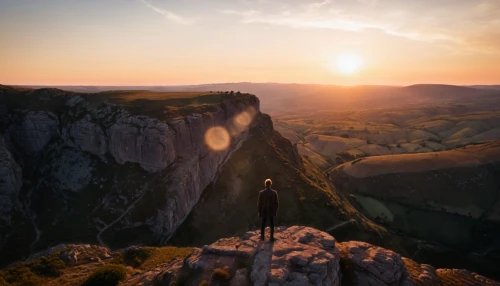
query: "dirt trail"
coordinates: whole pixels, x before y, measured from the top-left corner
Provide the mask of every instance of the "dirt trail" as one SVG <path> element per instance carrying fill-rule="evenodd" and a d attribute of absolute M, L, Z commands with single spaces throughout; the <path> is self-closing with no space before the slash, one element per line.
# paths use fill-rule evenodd
<path fill-rule="evenodd" d="M 101 237 L 102 233 L 115 224 L 120 221 L 123 217 L 129 213 L 142 198 L 147 191 L 148 186 L 149 188 L 149 183 L 147 183 L 141 188 L 142 192 L 141 195 L 130 205 L 128 207 L 119 217 L 110 223 L 106 225 L 101 229 L 97 235 L 97 241 L 98 239 L 100 245 L 106 247 L 108 246 L 104 243 L 104 242 Z"/>

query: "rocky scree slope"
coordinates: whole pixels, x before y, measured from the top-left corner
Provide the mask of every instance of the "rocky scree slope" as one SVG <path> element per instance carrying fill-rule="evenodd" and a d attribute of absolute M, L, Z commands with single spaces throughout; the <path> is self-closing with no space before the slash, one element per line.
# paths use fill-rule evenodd
<path fill-rule="evenodd" d="M 197 202 L 202 192 L 217 176 L 219 169 L 227 159 L 247 138 L 254 119 L 261 117 L 258 98 L 249 94 L 181 93 L 156 93 L 136 91 L 107 92 L 94 94 L 75 93 L 54 89 L 23 89 L 0 86 L 0 241 L 1 263 L 10 262 L 32 251 L 62 242 L 80 241 L 118 247 L 139 243 L 165 243 Z M 203 136 L 215 125 L 228 132 L 214 135 L 215 144 L 228 143 L 217 151 L 208 147 Z"/>
<path fill-rule="evenodd" d="M 453 150 L 422 154 L 414 154 L 379 156 L 355 160 L 330 170 L 329 174 L 336 185 L 360 211 L 373 220 L 409 235 L 429 241 L 435 241 L 452 247 L 463 253 L 467 253 L 481 268 L 481 272 L 490 275 L 498 275 L 500 260 L 500 141 L 488 141 Z"/>
<path fill-rule="evenodd" d="M 499 283 L 470 271 L 458 269 L 437 269 L 430 265 L 417 263 L 392 251 L 363 242 L 356 241 L 338 242 L 329 234 L 310 227 L 299 226 L 277 227 L 277 242 L 261 241 L 259 231 L 248 231 L 240 237 L 222 238 L 213 243 L 184 253 L 171 248 L 147 248 L 133 247 L 114 252 L 104 247 L 86 245 L 61 245 L 32 257 L 25 265 L 38 265 L 32 262 L 48 257 L 63 263 L 59 274 L 54 277 L 37 277 L 38 280 L 51 285 L 80 285 L 95 271 L 104 265 L 113 264 L 125 264 L 127 274 L 121 285 L 232 285 L 236 286 L 257 285 L 403 285 L 500 285 Z M 15 265 L 0 272 L 0 277 L 6 277 L 13 282 L 16 278 L 8 275 L 17 269 Z M 131 253 L 150 253 L 133 263 L 125 259 Z M 158 253 L 171 253 L 158 257 Z"/>

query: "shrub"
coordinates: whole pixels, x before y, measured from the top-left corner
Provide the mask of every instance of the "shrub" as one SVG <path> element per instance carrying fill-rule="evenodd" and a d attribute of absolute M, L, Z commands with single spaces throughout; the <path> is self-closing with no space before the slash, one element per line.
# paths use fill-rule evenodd
<path fill-rule="evenodd" d="M 345 138 L 350 138 L 349 134 L 343 133 L 345 134 L 341 134 L 340 137 Z"/>
<path fill-rule="evenodd" d="M 121 265 L 108 264 L 100 267 L 92 274 L 87 278 L 83 285 L 85 286 L 110 285 L 118 285 L 120 281 L 124 280 L 126 277 L 126 268 Z"/>
<path fill-rule="evenodd" d="M 128 249 L 127 249 L 124 254 L 124 259 L 125 263 L 134 267 L 138 267 L 142 265 L 146 259 L 150 257 L 153 251 L 153 249 L 148 247 L 132 247 Z"/>
<path fill-rule="evenodd" d="M 228 266 L 227 266 L 223 268 L 215 268 L 212 274 L 212 279 L 216 281 L 228 281 L 231 276 L 229 270 L 230 270 Z"/>
<path fill-rule="evenodd" d="M 28 267 L 24 266 L 16 266 L 18 267 L 13 267 L 4 272 L 2 276 L 6 282 L 17 285 L 40 285 L 42 284 L 40 280 Z"/>
<path fill-rule="evenodd" d="M 42 276 L 57 277 L 61 275 L 62 271 L 66 266 L 64 262 L 56 255 L 52 255 L 47 257 L 42 257 L 29 263 L 30 270 L 35 273 Z"/>
<path fill-rule="evenodd" d="M 206 280 L 204 280 L 200 282 L 199 286 L 208 286 L 209 284 L 210 283 Z"/>
<path fill-rule="evenodd" d="M 111 264 L 125 264 L 125 261 L 123 255 L 120 253 L 117 254 L 117 255 L 112 258 L 109 262 Z"/>

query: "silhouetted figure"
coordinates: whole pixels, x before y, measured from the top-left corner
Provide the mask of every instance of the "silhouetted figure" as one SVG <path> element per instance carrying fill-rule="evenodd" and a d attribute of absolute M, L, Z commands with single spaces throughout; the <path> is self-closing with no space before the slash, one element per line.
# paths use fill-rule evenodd
<path fill-rule="evenodd" d="M 271 179 L 265 179 L 265 189 L 259 192 L 258 203 L 258 213 L 261 220 L 261 240 L 264 240 L 265 229 L 266 225 L 266 221 L 269 219 L 270 222 L 271 236 L 270 240 L 273 241 L 275 240 L 274 235 L 274 218 L 277 214 L 279 203 L 278 196 L 276 191 L 271 189 L 272 183 Z"/>

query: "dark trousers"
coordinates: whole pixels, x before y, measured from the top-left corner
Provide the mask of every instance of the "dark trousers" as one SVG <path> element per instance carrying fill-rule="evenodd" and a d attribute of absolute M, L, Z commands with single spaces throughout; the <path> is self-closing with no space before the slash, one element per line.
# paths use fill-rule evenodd
<path fill-rule="evenodd" d="M 266 224 L 266 222 L 269 218 L 271 233 L 271 237 L 273 237 L 274 233 L 274 217 L 270 216 L 262 216 L 261 225 L 261 236 L 264 236 Z"/>

